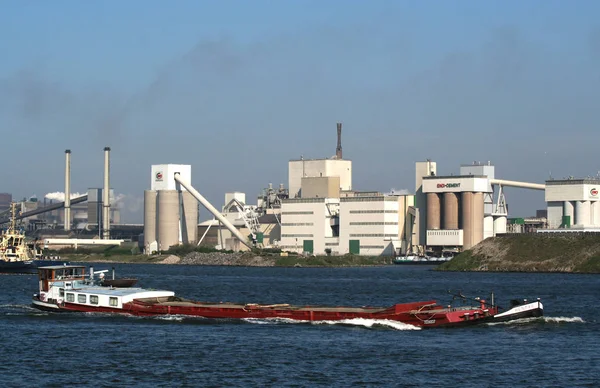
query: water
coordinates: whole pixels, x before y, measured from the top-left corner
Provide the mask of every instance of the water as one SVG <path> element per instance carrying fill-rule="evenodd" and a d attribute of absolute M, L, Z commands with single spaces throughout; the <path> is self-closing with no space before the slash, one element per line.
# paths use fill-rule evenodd
<path fill-rule="evenodd" d="M 399 323 L 358 320 L 344 322 L 296 323 L 280 320 L 238 321 L 180 317 L 145 318 L 77 313 L 45 313 L 29 308 L 31 295 L 37 291 L 37 277 L 30 275 L 0 275 L 0 379 L 2 387 L 43 386 L 126 386 L 149 387 L 192 386 L 367 386 L 556 387 L 595 386 L 600 376 L 600 330 L 598 301 L 600 278 L 596 275 L 550 274 L 438 273 L 425 266 L 402 266 L 324 269 L 304 268 L 259 268 L 135 265 L 116 265 L 117 275 L 138 278 L 144 287 L 174 290 L 177 295 L 197 300 L 266 303 L 387 306 L 399 302 L 434 299 L 444 303 L 452 301 L 446 290 L 461 290 L 465 295 L 486 297 L 493 289 L 501 306 L 514 297 L 543 298 L 546 317 L 512 323 L 450 329 L 419 330 Z M 108 269 L 109 265 L 95 264 L 96 269 Z"/>

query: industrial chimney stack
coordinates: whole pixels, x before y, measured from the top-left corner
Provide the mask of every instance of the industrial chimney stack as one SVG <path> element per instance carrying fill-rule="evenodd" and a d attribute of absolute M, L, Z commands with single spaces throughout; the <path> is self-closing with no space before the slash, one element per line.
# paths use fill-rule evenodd
<path fill-rule="evenodd" d="M 71 190 L 70 185 L 70 157 L 71 152 L 68 148 L 65 152 L 65 184 L 64 215 L 64 231 L 70 231 L 71 227 L 70 194 Z"/>
<path fill-rule="evenodd" d="M 336 159 L 342 159 L 342 150 L 341 139 L 342 123 L 337 123 L 337 142 L 336 155 Z"/>
<path fill-rule="evenodd" d="M 110 166 L 109 162 L 110 152 L 110 147 L 104 147 L 104 178 L 103 201 L 103 210 L 102 214 L 103 228 L 103 239 L 110 239 L 110 191 L 109 170 Z"/>

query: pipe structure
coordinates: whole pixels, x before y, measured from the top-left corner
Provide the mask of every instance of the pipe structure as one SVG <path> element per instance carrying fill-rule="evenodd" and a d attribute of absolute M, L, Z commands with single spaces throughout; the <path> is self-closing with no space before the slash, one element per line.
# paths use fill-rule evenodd
<path fill-rule="evenodd" d="M 70 166 L 71 162 L 70 160 L 71 152 L 68 148 L 65 152 L 65 189 L 64 212 L 64 231 L 70 231 L 71 227 L 71 210 L 70 205 L 71 207 L 70 194 L 71 191 L 70 186 Z"/>
<path fill-rule="evenodd" d="M 495 185 L 500 185 L 504 186 L 524 188 L 538 190 L 545 190 L 546 187 L 545 184 L 540 184 L 523 182 L 506 180 L 496 179 L 490 179 L 490 184 Z"/>
<path fill-rule="evenodd" d="M 174 179 L 179 183 L 191 194 L 208 210 L 214 215 L 216 219 L 220 221 L 223 225 L 245 245 L 252 250 L 253 247 L 241 233 L 215 208 L 200 193 L 191 186 L 191 184 L 182 178 L 179 173 L 174 174 Z"/>
<path fill-rule="evenodd" d="M 104 178 L 103 201 L 103 239 L 110 239 L 110 189 L 109 170 L 110 166 L 109 162 L 110 154 L 110 147 L 104 147 Z"/>
<path fill-rule="evenodd" d="M 60 209 L 64 207 L 64 202 L 58 203 L 39 208 L 38 209 L 22 213 L 14 218 L 18 220 L 26 218 L 51 211 Z M 74 198 L 70 201 L 72 205 L 87 201 L 88 197 L 87 194 L 79 197 Z M 7 223 L 11 221 L 10 217 L 2 217 L 0 220 L 0 225 Z"/>

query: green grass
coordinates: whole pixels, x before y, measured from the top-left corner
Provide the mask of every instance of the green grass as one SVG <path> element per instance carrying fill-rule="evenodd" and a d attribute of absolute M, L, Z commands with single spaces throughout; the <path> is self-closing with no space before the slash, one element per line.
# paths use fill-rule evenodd
<path fill-rule="evenodd" d="M 458 255 L 452 260 L 439 266 L 437 270 L 460 271 L 486 270 L 491 271 L 538 272 L 566 272 L 589 273 L 600 273 L 600 234 L 524 234 L 498 237 L 484 241 L 474 249 L 466 251 Z"/>
<path fill-rule="evenodd" d="M 468 250 L 468 251 L 463 252 L 456 256 L 451 260 L 442 264 L 435 268 L 435 270 L 446 271 L 468 271 L 479 267 L 482 263 L 481 259 L 473 255 L 472 251 Z"/>
<path fill-rule="evenodd" d="M 582 263 L 575 267 L 574 272 L 583 273 L 600 273 L 600 254 L 599 256 L 595 256 L 591 257 Z"/>

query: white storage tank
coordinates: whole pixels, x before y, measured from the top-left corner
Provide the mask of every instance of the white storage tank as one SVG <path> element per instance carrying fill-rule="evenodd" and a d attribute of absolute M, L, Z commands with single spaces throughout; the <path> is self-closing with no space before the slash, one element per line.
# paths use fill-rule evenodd
<path fill-rule="evenodd" d="M 592 224 L 592 226 L 596 227 L 600 227 L 600 201 L 592 201 L 591 204 Z"/>
<path fill-rule="evenodd" d="M 591 217 L 590 214 L 590 201 L 576 201 L 575 206 L 575 225 L 580 226 L 589 226 Z"/>
<path fill-rule="evenodd" d="M 494 235 L 494 220 L 493 216 L 489 215 L 488 215 L 484 217 L 484 225 L 483 238 L 485 239 L 489 237 L 493 237 Z"/>
<path fill-rule="evenodd" d="M 563 214 L 563 216 L 568 217 L 569 217 L 569 225 L 567 226 L 572 226 L 574 223 L 574 212 L 575 214 L 573 202 L 569 201 L 564 201 Z"/>
<path fill-rule="evenodd" d="M 495 235 L 502 234 L 506 233 L 507 225 L 507 217 L 505 216 L 498 216 L 494 218 L 493 223 L 494 233 Z"/>

